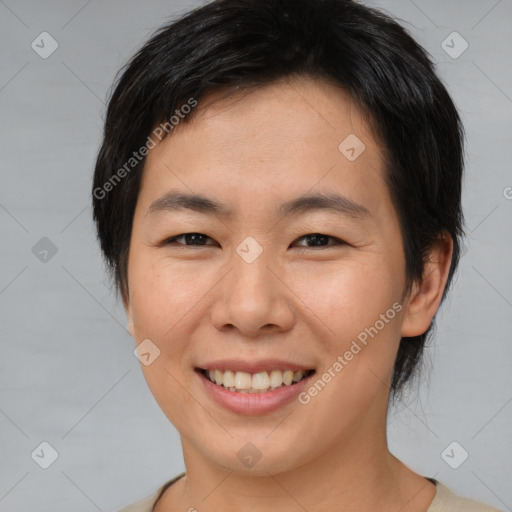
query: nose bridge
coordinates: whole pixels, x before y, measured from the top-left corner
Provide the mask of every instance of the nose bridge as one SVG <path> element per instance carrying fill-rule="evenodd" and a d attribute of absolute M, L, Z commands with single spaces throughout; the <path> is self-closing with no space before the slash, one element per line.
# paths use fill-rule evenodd
<path fill-rule="evenodd" d="M 232 258 L 233 271 L 230 280 L 231 298 L 236 299 L 242 303 L 249 304 L 259 301 L 270 303 L 273 301 L 273 296 L 276 289 L 275 277 L 268 267 L 270 253 L 268 249 L 264 250 L 262 245 L 252 237 L 248 237 L 238 245 Z"/>
<path fill-rule="evenodd" d="M 269 325 L 283 329 L 289 328 L 293 317 L 288 301 L 276 276 L 278 269 L 272 269 L 272 256 L 269 251 L 265 251 L 261 244 L 251 237 L 247 237 L 235 250 L 229 264 L 231 270 L 222 284 L 222 292 L 214 308 L 213 320 L 218 329 L 229 324 L 234 326 L 247 335 L 255 335 L 261 327 Z"/>

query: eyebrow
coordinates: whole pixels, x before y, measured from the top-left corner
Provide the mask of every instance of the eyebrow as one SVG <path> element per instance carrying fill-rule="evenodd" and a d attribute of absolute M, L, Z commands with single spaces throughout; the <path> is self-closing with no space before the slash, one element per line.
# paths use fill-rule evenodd
<path fill-rule="evenodd" d="M 329 211 L 355 218 L 365 218 L 371 215 L 369 210 L 364 206 L 344 196 L 336 194 L 317 193 L 299 197 L 281 204 L 278 211 L 281 215 L 310 213 L 316 211 Z M 204 214 L 215 215 L 228 219 L 233 217 L 233 211 L 223 204 L 199 194 L 191 194 L 175 191 L 170 191 L 154 201 L 149 208 L 146 215 L 162 212 L 189 210 Z"/>

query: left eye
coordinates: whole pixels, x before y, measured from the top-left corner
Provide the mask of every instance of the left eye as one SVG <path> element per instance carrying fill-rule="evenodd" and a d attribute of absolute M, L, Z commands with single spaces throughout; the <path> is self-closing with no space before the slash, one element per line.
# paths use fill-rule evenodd
<path fill-rule="evenodd" d="M 299 246 L 302 247 L 328 247 L 334 245 L 344 244 L 345 242 L 337 238 L 319 233 L 312 233 L 298 238 L 297 240 L 305 239 L 306 243 L 310 243 L 313 245 Z M 190 245 L 195 246 L 214 245 L 203 243 L 207 240 L 213 240 L 209 237 L 200 233 L 186 233 L 184 234 L 180 234 L 165 241 L 165 244 L 170 244 L 175 242 L 181 245 Z M 185 241 L 186 243 L 178 242 L 179 238 Z M 334 241 L 334 244 L 329 244 L 328 241 Z"/>
<path fill-rule="evenodd" d="M 345 242 L 337 238 L 319 233 L 314 233 L 312 234 L 304 235 L 297 240 L 305 239 L 308 242 L 312 242 L 313 246 L 305 246 L 308 247 L 328 247 L 328 246 L 344 244 Z M 335 242 L 334 244 L 325 244 L 322 242 L 327 242 L 331 240 Z"/>

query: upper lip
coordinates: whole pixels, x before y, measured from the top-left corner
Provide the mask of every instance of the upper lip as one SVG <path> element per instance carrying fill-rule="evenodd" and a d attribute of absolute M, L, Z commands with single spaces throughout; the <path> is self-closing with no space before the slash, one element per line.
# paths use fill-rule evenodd
<path fill-rule="evenodd" d="M 280 370 L 291 370 L 295 371 L 302 370 L 309 370 L 313 369 L 311 366 L 307 366 L 288 361 L 277 359 L 265 359 L 256 361 L 252 361 L 233 359 L 223 359 L 204 363 L 199 365 L 197 368 L 205 370 L 212 370 L 216 369 L 221 370 L 242 371 L 253 374 L 265 371 Z"/>

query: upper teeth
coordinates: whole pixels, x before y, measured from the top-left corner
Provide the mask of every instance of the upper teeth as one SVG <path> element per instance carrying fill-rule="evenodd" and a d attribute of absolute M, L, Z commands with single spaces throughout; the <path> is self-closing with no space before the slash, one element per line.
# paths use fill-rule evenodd
<path fill-rule="evenodd" d="M 210 380 L 218 385 L 221 385 L 233 391 L 237 391 L 249 393 L 255 393 L 277 388 L 283 385 L 290 385 L 301 380 L 305 376 L 307 372 L 302 370 L 295 371 L 291 370 L 273 370 L 269 372 L 265 371 L 252 374 L 247 372 L 226 370 L 211 369 L 206 371 L 206 375 Z"/>

